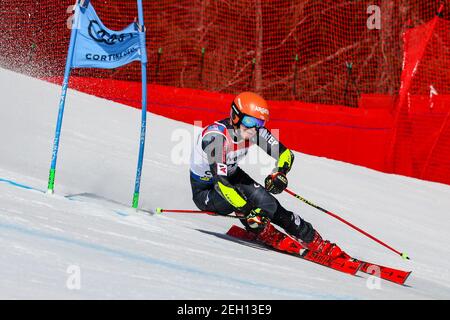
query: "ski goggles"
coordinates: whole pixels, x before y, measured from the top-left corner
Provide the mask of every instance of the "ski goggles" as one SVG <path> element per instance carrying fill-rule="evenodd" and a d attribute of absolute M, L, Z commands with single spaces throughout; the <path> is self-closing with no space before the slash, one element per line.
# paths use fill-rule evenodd
<path fill-rule="evenodd" d="M 264 120 L 258 119 L 257 118 L 246 115 L 244 115 L 241 120 L 241 124 L 245 126 L 247 128 L 260 128 L 264 126 L 265 122 Z"/>

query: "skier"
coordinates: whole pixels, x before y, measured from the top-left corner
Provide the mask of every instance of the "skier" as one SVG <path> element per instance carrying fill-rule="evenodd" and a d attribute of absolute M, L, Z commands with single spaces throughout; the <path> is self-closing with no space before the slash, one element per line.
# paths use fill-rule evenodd
<path fill-rule="evenodd" d="M 272 135 L 265 125 L 269 119 L 269 107 L 266 101 L 259 95 L 251 92 L 243 92 L 235 97 L 231 105 L 230 117 L 206 126 L 195 140 L 191 156 L 190 179 L 194 203 L 201 210 L 210 211 L 222 215 L 227 215 L 234 212 L 243 219 L 239 219 L 248 230 L 259 234 L 263 233 L 268 220 L 281 227 L 290 235 L 298 240 L 309 249 L 319 251 L 334 257 L 345 253 L 336 245 L 324 240 L 311 224 L 292 212 L 285 209 L 273 195 L 281 193 L 288 185 L 287 173 L 291 170 L 294 159 L 294 154 Z M 257 145 L 276 160 L 276 165 L 273 171 L 265 178 L 265 188 L 256 182 L 238 166 L 238 162 L 245 157 L 250 146 Z"/>

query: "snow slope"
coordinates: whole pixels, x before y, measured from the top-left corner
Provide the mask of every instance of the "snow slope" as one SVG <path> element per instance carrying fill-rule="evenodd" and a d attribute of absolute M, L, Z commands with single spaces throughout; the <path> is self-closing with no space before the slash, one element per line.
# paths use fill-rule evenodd
<path fill-rule="evenodd" d="M 404 261 L 383 247 L 328 216 L 286 194 L 277 196 L 286 207 L 299 213 L 316 227 L 324 237 L 337 242 L 350 254 L 378 263 L 414 271 L 404 287 L 384 281 L 378 283 L 366 275 L 352 277 L 294 257 L 230 240 L 224 235 L 234 220 L 225 218 L 183 214 L 154 215 L 130 210 L 137 160 L 141 111 L 74 91 L 69 91 L 64 120 L 56 176 L 56 194 L 45 194 L 60 91 L 60 87 L 5 70 L 0 69 L 0 249 L 0 298 L 5 299 L 444 299 L 450 298 L 449 254 L 450 206 L 450 186 L 382 173 L 336 161 L 297 153 L 295 166 L 289 175 L 291 189 L 313 202 L 338 214 L 402 251 L 407 251 L 413 260 Z M 190 145 L 196 130 L 193 126 L 149 113 L 146 149 L 142 181 L 140 207 L 149 210 L 158 207 L 196 209 L 192 203 L 188 176 Z M 262 182 L 274 163 L 255 148 L 242 166 L 257 180 Z"/>

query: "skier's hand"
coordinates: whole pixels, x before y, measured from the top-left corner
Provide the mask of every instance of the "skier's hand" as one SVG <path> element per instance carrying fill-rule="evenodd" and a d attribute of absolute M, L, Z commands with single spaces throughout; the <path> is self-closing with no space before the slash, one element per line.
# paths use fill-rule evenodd
<path fill-rule="evenodd" d="M 274 194 L 278 194 L 282 192 L 283 190 L 287 188 L 288 184 L 288 182 L 287 178 L 285 174 L 281 172 L 276 172 L 267 176 L 265 180 L 265 189 L 270 192 Z"/>

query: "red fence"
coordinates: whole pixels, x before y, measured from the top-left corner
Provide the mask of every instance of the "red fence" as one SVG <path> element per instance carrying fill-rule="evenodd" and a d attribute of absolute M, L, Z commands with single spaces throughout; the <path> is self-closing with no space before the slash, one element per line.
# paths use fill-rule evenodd
<path fill-rule="evenodd" d="M 366 96 L 364 100 L 369 108 L 350 108 L 339 106 L 294 102 L 270 101 L 271 111 L 271 119 L 267 126 L 272 129 L 279 129 L 280 139 L 289 147 L 302 152 L 353 163 L 378 170 L 385 170 L 385 157 L 387 153 L 392 125 L 392 117 L 389 111 L 389 98 L 383 97 L 377 97 L 376 101 L 384 101 L 384 104 L 370 105 L 374 100 Z M 229 94 L 212 93 L 207 91 L 156 85 L 148 85 L 148 92 L 149 98 L 148 107 L 151 112 L 180 121 L 192 124 L 199 121 L 204 125 L 216 120 L 229 116 L 231 102 L 234 96 Z M 140 96 L 141 92 L 140 83 L 124 81 L 78 77 L 73 77 L 70 83 L 70 87 L 137 108 L 141 107 Z M 46 79 L 52 82 L 61 84 L 62 77 Z"/>

